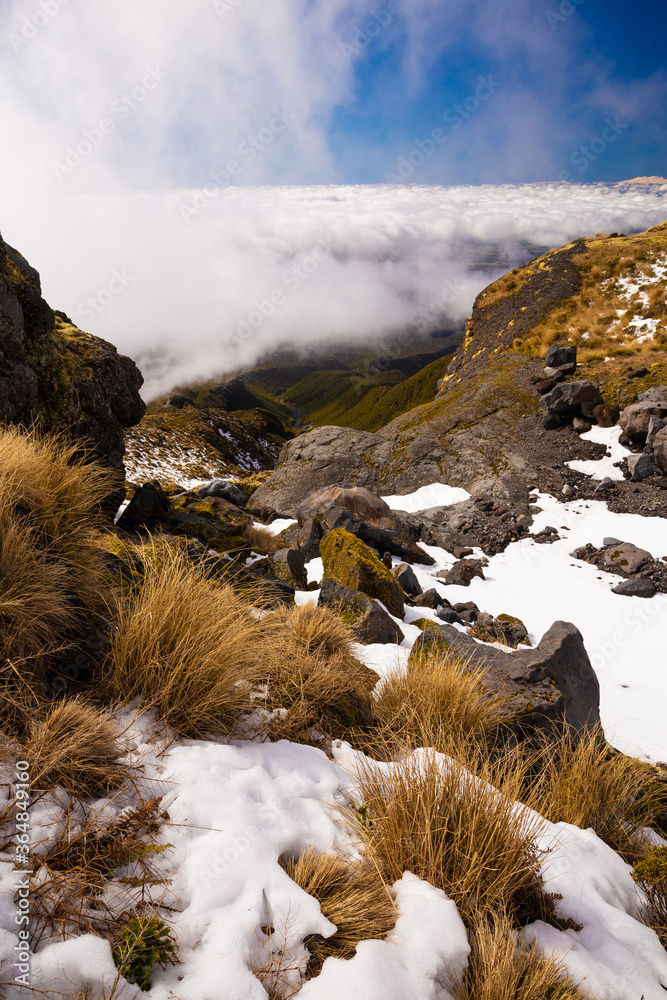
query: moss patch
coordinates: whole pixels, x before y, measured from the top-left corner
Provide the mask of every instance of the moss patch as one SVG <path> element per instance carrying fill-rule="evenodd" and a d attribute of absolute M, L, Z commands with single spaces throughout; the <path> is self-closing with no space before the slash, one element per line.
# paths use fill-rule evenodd
<path fill-rule="evenodd" d="M 326 534 L 320 543 L 320 548 L 324 569 L 324 576 L 333 580 L 354 591 L 361 591 L 370 597 L 379 599 L 393 615 L 402 618 L 404 611 L 404 594 L 399 584 L 371 549 L 362 541 L 343 529 L 335 529 Z"/>

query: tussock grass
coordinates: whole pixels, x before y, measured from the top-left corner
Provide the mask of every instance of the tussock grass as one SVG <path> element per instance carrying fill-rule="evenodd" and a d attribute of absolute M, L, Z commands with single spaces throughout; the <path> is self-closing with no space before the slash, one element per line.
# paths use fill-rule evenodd
<path fill-rule="evenodd" d="M 497 914 L 493 919 L 480 921 L 469 934 L 471 952 L 468 967 L 462 979 L 450 987 L 456 1000 L 580 1000 L 591 995 L 580 991 L 581 987 L 570 978 L 556 957 L 542 953 L 536 944 L 527 946 L 516 942 L 511 920 L 504 914 Z"/>
<path fill-rule="evenodd" d="M 269 708 L 285 710 L 274 714 L 269 728 L 272 738 L 282 738 L 309 742 L 325 736 L 344 736 L 357 727 L 367 727 L 371 721 L 371 693 L 377 682 L 377 675 L 352 654 L 353 635 L 330 609 L 307 605 L 290 609 L 281 608 L 267 619 L 267 645 L 264 653 Z"/>
<path fill-rule="evenodd" d="M 201 738 L 213 732 L 232 732 L 242 712 L 250 707 L 249 686 L 256 677 L 258 660 L 263 647 L 266 628 L 253 612 L 251 605 L 227 586 L 210 581 L 177 549 L 155 542 L 142 550 L 146 571 L 140 592 L 120 609 L 116 633 L 112 636 L 112 657 L 115 685 L 118 694 L 125 702 L 137 697 L 145 704 L 155 708 L 159 717 L 183 737 Z"/>
<path fill-rule="evenodd" d="M 99 521 L 100 504 L 115 486 L 115 474 L 89 461 L 61 438 L 5 426 L 0 431 L 0 560 L 3 570 L 0 586 L 0 658 L 22 663 L 22 672 L 37 676 L 42 675 L 50 655 L 69 631 L 81 627 L 91 615 L 99 618 L 105 614 L 100 554 L 92 543 L 91 534 Z"/>
<path fill-rule="evenodd" d="M 287 873 L 304 891 L 318 900 L 323 915 L 337 926 L 337 930 L 329 939 L 316 934 L 305 940 L 310 956 L 307 972 L 309 978 L 318 975 L 326 958 L 332 955 L 345 960 L 352 958 L 358 943 L 363 940 L 384 938 L 395 925 L 398 913 L 391 894 L 377 869 L 367 861 L 357 861 L 308 849 L 296 859 L 281 858 L 281 864 Z"/>
<path fill-rule="evenodd" d="M 268 554 L 285 547 L 285 544 L 279 535 L 275 535 L 266 527 L 258 527 L 251 524 L 244 529 L 243 536 L 247 541 L 253 551 L 259 554 Z"/>
<path fill-rule="evenodd" d="M 643 829 L 652 825 L 665 805 L 665 788 L 655 777 L 653 769 L 646 763 L 611 750 L 604 740 L 601 730 L 596 730 L 576 735 L 567 730 L 555 741 L 544 738 L 539 742 L 530 762 L 530 784 L 527 792 L 518 797 L 552 822 L 567 822 L 584 829 L 591 827 L 599 837 L 631 864 L 645 855 L 647 840 Z"/>
<path fill-rule="evenodd" d="M 407 755 L 391 766 L 368 763 L 359 774 L 359 794 L 364 806 L 363 820 L 356 823 L 358 835 L 367 846 L 367 853 L 390 885 L 408 871 L 444 890 L 456 903 L 465 922 L 470 927 L 489 914 L 503 909 L 517 922 L 550 913 L 551 903 L 543 894 L 534 841 L 541 819 L 533 813 L 515 808 L 523 774 L 515 759 L 493 769 L 480 758 L 476 776 L 455 762 L 428 750 Z M 491 776 L 498 786 L 494 789 L 486 782 Z"/>
<path fill-rule="evenodd" d="M 451 753 L 452 743 L 459 743 L 467 738 L 483 743 L 493 740 L 503 719 L 503 700 L 488 693 L 484 685 L 485 673 L 483 668 L 472 668 L 456 656 L 444 654 L 431 658 L 419 657 L 409 663 L 405 673 L 394 672 L 383 683 L 373 707 L 375 721 L 387 739 L 390 735 L 398 742 L 410 747 L 425 746 Z"/>
<path fill-rule="evenodd" d="M 32 722 L 25 746 L 26 757 L 31 763 L 31 784 L 34 791 L 43 791 L 59 785 L 72 795 L 81 798 L 101 795 L 121 785 L 128 776 L 128 770 L 121 761 L 123 748 L 118 730 L 105 712 L 79 698 L 75 697 L 52 706 L 42 718 Z"/>
<path fill-rule="evenodd" d="M 646 911 L 644 915 L 644 920 L 657 934 L 663 946 L 667 949 L 667 846 L 654 846 L 648 848 L 645 858 L 634 865 L 632 875 L 634 880 L 646 894 Z"/>

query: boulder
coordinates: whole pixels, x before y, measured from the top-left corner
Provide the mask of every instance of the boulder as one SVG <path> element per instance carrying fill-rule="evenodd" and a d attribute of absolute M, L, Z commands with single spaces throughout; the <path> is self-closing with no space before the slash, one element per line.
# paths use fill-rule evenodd
<path fill-rule="evenodd" d="M 228 501 L 238 507 L 243 508 L 248 504 L 248 497 L 233 483 L 227 480 L 221 479 L 214 479 L 200 487 L 196 491 L 198 497 L 219 497 Z"/>
<path fill-rule="evenodd" d="M 540 403 L 543 413 L 555 414 L 561 416 L 567 414 L 576 414 L 582 416 L 592 416 L 595 407 L 604 403 L 598 385 L 586 380 L 567 382 L 556 386 L 552 391 L 541 398 Z"/>
<path fill-rule="evenodd" d="M 656 433 L 653 443 L 653 453 L 655 461 L 661 470 L 667 472 L 667 427 L 664 427 Z"/>
<path fill-rule="evenodd" d="M 364 644 L 387 643 L 398 644 L 404 641 L 404 634 L 388 613 L 378 604 L 365 595 L 351 590 L 331 579 L 325 579 L 322 583 L 318 603 L 320 605 L 330 607 L 351 627 L 357 639 Z"/>
<path fill-rule="evenodd" d="M 506 699 L 507 721 L 518 734 L 537 728 L 548 728 L 552 722 L 566 722 L 576 733 L 599 724 L 599 684 L 585 649 L 582 635 L 572 623 L 555 622 L 536 647 L 507 652 L 477 643 L 448 624 L 424 632 L 416 639 L 410 659 L 418 665 L 419 656 L 449 652 L 459 656 L 470 667 L 484 666 L 487 671 L 487 685 L 490 692 Z"/>
<path fill-rule="evenodd" d="M 118 521 L 118 527 L 127 530 L 135 530 L 139 527 L 154 527 L 160 519 L 168 515 L 170 504 L 169 498 L 158 481 L 153 481 L 144 484 L 136 489 L 130 501 Z"/>
<path fill-rule="evenodd" d="M 401 563 L 392 570 L 392 574 L 397 580 L 404 592 L 416 598 L 422 594 L 422 589 L 412 568 L 407 563 Z"/>
<path fill-rule="evenodd" d="M 324 577 L 335 581 L 353 591 L 360 591 L 370 597 L 379 599 L 394 616 L 402 618 L 404 613 L 404 593 L 396 580 L 372 550 L 363 541 L 344 529 L 333 529 L 323 537 L 320 544 L 320 550 L 323 563 Z"/>
<path fill-rule="evenodd" d="M 458 624 L 462 625 L 465 624 L 464 620 L 451 608 L 443 608 L 437 613 L 437 617 L 443 622 L 449 624 Z"/>
<path fill-rule="evenodd" d="M 435 588 L 431 588 L 414 598 L 414 605 L 420 607 L 426 607 L 437 611 L 438 607 L 449 606 L 449 602 L 439 594 Z"/>
<path fill-rule="evenodd" d="M 667 403 L 667 385 L 662 385 L 660 386 L 654 386 L 638 394 L 638 400 L 642 401 L 646 400 L 650 401 Z"/>
<path fill-rule="evenodd" d="M 438 573 L 438 577 L 443 577 L 447 585 L 469 586 L 472 579 L 476 577 L 484 579 L 482 560 L 470 559 L 461 559 L 448 571 L 443 570 Z"/>
<path fill-rule="evenodd" d="M 648 434 L 650 418 L 655 416 L 663 420 L 667 415 L 667 403 L 644 400 L 626 407 L 621 412 L 619 421 L 622 429 L 627 438 L 638 443 L 644 443 Z"/>
<path fill-rule="evenodd" d="M 640 577 L 636 578 L 624 580 L 612 589 L 613 593 L 624 596 L 647 598 L 652 598 L 657 593 L 657 589 L 653 581 Z"/>
<path fill-rule="evenodd" d="M 629 455 L 627 461 L 630 478 L 634 481 L 640 481 L 652 476 L 654 469 L 654 463 L 653 458 L 650 454 L 644 453 Z"/>
<path fill-rule="evenodd" d="M 586 433 L 591 430 L 592 426 L 590 422 L 579 417 L 574 417 L 572 426 L 575 432 L 580 434 L 582 433 Z"/>
<path fill-rule="evenodd" d="M 346 508 L 360 520 L 375 524 L 383 524 L 392 520 L 392 511 L 385 501 L 367 489 L 360 487 L 345 487 L 336 485 L 321 489 L 312 494 L 302 503 L 297 508 L 296 515 L 301 523 L 336 506 Z"/>
<path fill-rule="evenodd" d="M 652 561 L 652 555 L 647 551 L 639 548 L 633 544 L 624 542 L 619 545 L 612 545 L 603 550 L 603 566 L 607 571 L 614 572 L 626 577 L 634 576 L 647 562 Z"/>
<path fill-rule="evenodd" d="M 655 442 L 655 439 L 660 430 L 667 426 L 667 421 L 656 416 L 650 416 L 645 448 L 653 450 Z"/>
<path fill-rule="evenodd" d="M 549 347 L 546 353 L 545 360 L 545 366 L 550 367 L 559 368 L 565 365 L 576 364 L 577 356 L 577 348 L 574 344 L 565 346 L 558 344 L 554 344 Z"/>
<path fill-rule="evenodd" d="M 146 410 L 139 393 L 143 379 L 135 363 L 119 354 L 113 345 L 78 329 L 64 313 L 54 312 L 42 298 L 39 275 L 18 252 L 6 244 L 0 235 L 0 421 L 29 426 L 36 423 L 46 431 L 63 433 L 71 440 L 89 449 L 90 455 L 108 466 L 123 471 L 124 429 L 138 423 Z"/>

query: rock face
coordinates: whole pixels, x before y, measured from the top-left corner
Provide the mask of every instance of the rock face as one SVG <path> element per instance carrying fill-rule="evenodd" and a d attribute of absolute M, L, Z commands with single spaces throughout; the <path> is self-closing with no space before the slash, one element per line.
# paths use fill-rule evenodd
<path fill-rule="evenodd" d="M 519 731 L 541 728 L 550 722 L 563 721 L 577 731 L 599 724 L 599 683 L 585 649 L 581 634 L 572 623 L 555 622 L 535 649 L 523 649 L 510 653 L 479 644 L 451 626 L 445 625 L 423 632 L 413 647 L 412 658 L 422 653 L 450 651 L 460 655 L 467 663 L 484 667 L 488 672 L 488 686 L 492 692 L 508 699 L 507 704 L 508 719 Z"/>
<path fill-rule="evenodd" d="M 114 468 L 123 470 L 124 429 L 138 423 L 146 408 L 138 392 L 144 380 L 132 360 L 118 354 L 112 345 L 78 329 L 61 313 L 54 313 L 42 297 L 39 275 L 19 253 L 4 243 L 0 236 L 0 419 L 17 424 L 29 425 L 35 421 L 45 430 L 64 433 L 71 439 L 86 445 L 97 459 Z"/>
<path fill-rule="evenodd" d="M 644 400 L 624 408 L 620 416 L 620 426 L 626 436 L 634 441 L 642 443 L 646 441 L 651 417 L 657 417 L 661 419 L 667 417 L 667 403 Z"/>
<path fill-rule="evenodd" d="M 321 543 L 320 547 L 324 571 L 324 579 L 330 579 L 353 591 L 360 591 L 368 596 L 380 600 L 394 616 L 402 618 L 404 611 L 404 594 L 398 582 L 370 548 L 352 534 L 342 529 L 336 529 L 327 533 Z"/>

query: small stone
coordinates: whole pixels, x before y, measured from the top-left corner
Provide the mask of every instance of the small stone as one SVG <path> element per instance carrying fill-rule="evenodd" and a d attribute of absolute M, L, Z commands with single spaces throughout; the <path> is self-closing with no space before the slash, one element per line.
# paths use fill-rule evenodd
<path fill-rule="evenodd" d="M 592 429 L 592 425 L 588 421 L 583 419 L 579 417 L 575 417 L 572 425 L 575 432 L 580 434 L 582 433 L 586 433 Z"/>
<path fill-rule="evenodd" d="M 577 349 L 575 345 L 570 345 L 564 346 L 560 344 L 552 344 L 546 352 L 545 361 L 546 367 L 553 367 L 558 368 L 562 366 L 576 363 L 577 355 Z"/>
<path fill-rule="evenodd" d="M 619 545 L 623 544 L 621 540 L 614 537 L 608 536 L 603 538 L 603 547 L 614 545 Z"/>
<path fill-rule="evenodd" d="M 542 418 L 542 425 L 545 430 L 551 430 L 556 429 L 561 426 L 562 422 L 561 417 L 554 413 L 548 412 Z"/>
<path fill-rule="evenodd" d="M 565 484 L 562 490 L 562 494 L 566 496 L 571 496 L 574 494 L 574 490 L 569 484 Z"/>
<path fill-rule="evenodd" d="M 633 576 L 647 563 L 652 561 L 651 553 L 636 546 L 631 543 L 621 543 L 609 546 L 605 549 L 603 554 L 604 568 L 624 576 Z"/>
<path fill-rule="evenodd" d="M 437 613 L 437 617 L 442 621 L 448 624 L 458 624 L 463 625 L 464 623 L 463 619 L 451 608 L 444 608 Z"/>
<path fill-rule="evenodd" d="M 416 597 L 422 594 L 422 589 L 412 568 L 406 563 L 400 563 L 392 572 L 406 594 Z"/>
<path fill-rule="evenodd" d="M 414 602 L 414 606 L 425 607 L 435 610 L 441 607 L 449 607 L 449 602 L 439 594 L 435 588 L 432 588 L 415 597 Z"/>
<path fill-rule="evenodd" d="M 647 598 L 652 598 L 657 593 L 657 589 L 654 583 L 650 580 L 641 577 L 632 579 L 625 580 L 612 589 L 613 593 L 625 596 Z"/>
<path fill-rule="evenodd" d="M 461 559 L 466 557 L 472 555 L 473 549 L 468 547 L 456 546 L 453 550 L 453 554 L 456 559 Z"/>
<path fill-rule="evenodd" d="M 608 491 L 613 489 L 615 485 L 613 480 L 608 477 L 605 477 L 592 492 L 597 493 L 609 492 Z"/>
<path fill-rule="evenodd" d="M 628 456 L 627 463 L 630 476 L 633 481 L 641 481 L 652 475 L 654 470 L 654 462 L 651 454 L 641 453 Z"/>

